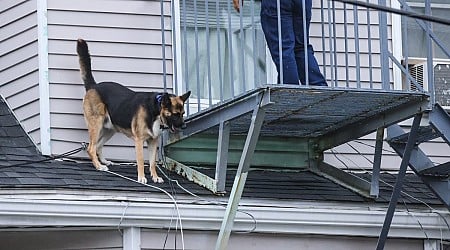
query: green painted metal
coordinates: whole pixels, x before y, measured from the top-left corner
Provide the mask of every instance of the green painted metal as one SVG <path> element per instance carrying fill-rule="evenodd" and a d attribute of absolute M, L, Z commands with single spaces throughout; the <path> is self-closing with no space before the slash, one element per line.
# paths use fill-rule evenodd
<path fill-rule="evenodd" d="M 354 175 L 350 174 L 346 172 L 341 169 L 334 167 L 324 162 L 318 162 L 316 166 L 310 168 L 310 170 L 320 176 L 322 176 L 334 182 L 355 192 L 367 198 L 373 198 L 370 194 L 371 183 Z"/>
<path fill-rule="evenodd" d="M 166 157 L 166 162 L 165 167 L 169 170 L 176 173 L 197 184 L 208 189 L 214 193 L 216 194 L 217 193 L 217 189 L 216 180 L 190 167 L 180 163 L 168 157 Z"/>
<path fill-rule="evenodd" d="M 309 145 L 309 140 L 301 138 L 261 137 L 258 142 L 251 165 L 259 167 L 292 168 L 304 168 L 308 167 L 308 163 L 309 155 L 314 153 Z M 198 134 L 179 142 L 166 147 L 166 153 L 168 157 L 188 165 L 216 165 L 218 140 L 217 135 L 205 134 Z M 238 165 L 242 152 L 244 148 L 245 136 L 235 135 L 230 136 L 227 165 Z"/>

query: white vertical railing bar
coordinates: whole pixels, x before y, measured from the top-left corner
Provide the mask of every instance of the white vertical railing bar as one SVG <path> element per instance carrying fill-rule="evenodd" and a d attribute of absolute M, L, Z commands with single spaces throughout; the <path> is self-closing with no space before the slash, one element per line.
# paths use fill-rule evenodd
<path fill-rule="evenodd" d="M 333 55 L 331 52 L 336 49 L 333 47 L 333 43 L 332 41 L 336 36 L 337 35 L 332 32 L 331 23 L 331 10 L 330 3 L 331 2 L 327 1 L 327 18 L 328 30 L 329 46 L 330 54 L 329 52 L 330 64 L 330 73 L 332 86 L 336 86 L 335 81 L 336 81 L 334 76 L 335 76 L 334 72 L 335 68 L 334 66 L 335 64 Z M 333 83 L 334 81 L 334 85 Z"/>
<path fill-rule="evenodd" d="M 350 86 L 349 83 L 349 63 L 348 36 L 348 30 L 347 5 L 345 2 L 343 5 L 343 9 L 344 27 L 344 34 L 345 40 L 344 45 L 345 63 L 345 84 L 347 88 Z"/>
<path fill-rule="evenodd" d="M 227 1 L 228 17 L 228 31 L 227 29 L 228 53 L 229 57 L 228 57 L 229 77 L 230 81 L 229 82 L 231 93 L 231 97 L 235 97 L 234 81 L 233 64 L 233 49 L 232 34 L 232 30 L 231 5 L 231 1 Z"/>
<path fill-rule="evenodd" d="M 408 70 L 409 68 L 409 49 L 407 45 L 408 44 L 408 40 L 407 27 L 409 20 L 409 18 L 407 17 L 403 17 L 404 21 L 404 25 L 402 25 L 402 37 L 403 59 L 405 65 Z M 411 90 L 412 84 L 411 86 L 411 81 L 409 78 L 405 77 L 404 80 L 404 82 L 406 90 Z M 402 8 L 404 11 L 405 7 L 403 4 L 401 8 Z"/>
<path fill-rule="evenodd" d="M 181 57 L 181 46 L 178 46 L 179 43 L 181 43 L 180 30 L 180 17 L 179 4 L 179 0 L 172 0 L 171 3 L 171 15 L 172 35 L 172 39 L 173 47 L 172 45 L 173 63 L 173 80 L 174 92 L 177 96 L 183 92 L 182 76 Z"/>
<path fill-rule="evenodd" d="M 256 48 L 258 48 L 256 42 L 256 30 L 255 17 L 254 19 L 255 13 L 254 9 L 255 5 L 254 0 L 252 0 L 250 1 L 251 5 L 251 35 L 253 50 L 253 67 L 255 84 L 254 87 L 261 86 L 261 81 L 260 83 L 259 75 L 257 70 L 258 64 L 258 58 L 256 52 Z"/>
<path fill-rule="evenodd" d="M 302 9 L 303 29 L 303 41 L 305 61 L 305 83 L 308 87 L 309 83 L 309 70 L 308 51 L 309 37 L 308 39 L 309 34 L 307 25 L 306 8 L 306 1 L 304 0 L 302 0 Z"/>
<path fill-rule="evenodd" d="M 320 4 L 320 8 L 321 18 L 320 17 L 321 23 L 321 28 L 322 36 L 321 40 L 322 46 L 322 54 L 323 74 L 325 79 L 327 79 L 327 71 L 326 54 L 326 50 L 325 45 L 326 47 L 325 38 L 325 27 L 324 10 L 324 6 L 323 1 L 325 0 L 321 0 Z"/>
<path fill-rule="evenodd" d="M 434 76 L 433 57 L 433 47 L 431 38 L 430 34 L 432 30 L 432 23 L 430 22 L 425 22 L 426 26 L 427 26 L 426 33 L 426 39 L 427 61 L 427 75 L 428 83 L 430 83 L 428 87 L 428 91 L 433 94 L 430 95 L 430 97 L 431 103 L 435 103 L 434 84 L 432 84 L 434 80 Z M 431 1 L 429 0 L 425 0 L 425 14 L 427 15 L 431 15 Z"/>
<path fill-rule="evenodd" d="M 284 82 L 284 78 L 283 55 L 282 38 L 282 34 L 281 15 L 281 11 L 280 0 L 276 0 L 277 2 L 277 14 L 278 34 L 278 39 L 279 59 L 279 83 L 283 84 Z"/>
<path fill-rule="evenodd" d="M 372 49 L 372 44 L 371 25 L 371 21 L 370 10 L 371 9 L 367 8 L 366 16 L 367 20 L 367 28 L 368 46 L 368 51 L 369 55 L 368 59 L 369 61 L 369 84 L 371 90 L 373 87 L 373 62 L 372 58 L 373 54 Z M 370 3 L 370 0 L 367 0 L 368 3 Z"/>
<path fill-rule="evenodd" d="M 334 80 L 335 78 L 334 86 L 337 87 L 338 85 L 338 71 L 337 52 L 337 41 L 336 36 L 337 38 L 336 23 L 336 8 L 334 0 L 332 3 L 332 10 L 333 8 L 332 17 L 332 25 L 333 29 L 334 39 L 332 39 L 333 43 L 333 54 L 332 52 L 334 59 Z M 345 42 L 347 42 L 347 37 L 345 37 Z"/>
<path fill-rule="evenodd" d="M 361 71 L 360 56 L 359 35 L 359 30 L 358 25 L 359 27 L 358 7 L 357 5 L 354 5 L 354 31 L 355 47 L 355 51 L 356 71 L 356 80 L 357 88 L 361 88 L 361 79 L 360 75 Z"/>
<path fill-rule="evenodd" d="M 208 94 L 209 106 L 212 106 L 212 92 L 211 73 L 211 64 L 210 57 L 211 59 L 210 52 L 210 42 L 209 23 L 209 1 L 207 0 L 205 2 L 205 8 L 206 16 L 205 20 L 206 38 L 206 42 L 207 58 L 206 56 L 207 64 L 207 72 Z"/>
<path fill-rule="evenodd" d="M 240 71 L 242 90 L 244 93 L 247 89 L 246 88 L 245 74 L 245 70 L 244 55 L 245 55 L 244 48 L 245 45 L 244 40 L 243 19 L 243 11 L 242 9 L 239 13 L 239 38 L 240 50 L 239 57 Z M 242 0 L 239 0 L 239 5 L 242 6 Z"/>
<path fill-rule="evenodd" d="M 219 84 L 219 96 L 221 103 L 224 99 L 224 95 L 223 90 L 224 86 L 223 82 L 222 63 L 221 43 L 220 34 L 220 21 L 219 17 L 220 11 L 220 1 L 216 0 L 216 22 L 217 38 L 218 58 L 218 64 Z"/>
<path fill-rule="evenodd" d="M 164 92 L 168 91 L 167 90 L 167 77 L 166 58 L 166 50 L 165 31 L 165 23 L 164 4 L 164 0 L 160 0 L 160 9 L 161 13 L 160 17 L 161 32 L 162 54 L 162 58 L 163 78 L 163 84 Z"/>
<path fill-rule="evenodd" d="M 201 99 L 200 80 L 200 64 L 199 59 L 200 61 L 199 52 L 199 48 L 198 27 L 198 19 L 197 15 L 198 11 L 197 6 L 197 0 L 193 0 L 194 8 L 194 32 L 195 52 L 195 57 L 196 61 L 195 66 L 196 79 L 197 99 L 197 111 L 199 112 L 201 109 Z"/>
<path fill-rule="evenodd" d="M 191 89 L 190 88 L 189 81 L 189 66 L 187 52 L 188 51 L 187 46 L 187 14 L 186 1 L 188 0 L 182 0 L 183 14 L 183 34 L 184 42 L 183 40 L 184 56 L 184 66 L 183 64 L 184 70 L 184 79 L 183 79 L 187 90 Z M 186 112 L 187 116 L 189 116 L 190 112 L 190 102 L 188 102 Z"/>

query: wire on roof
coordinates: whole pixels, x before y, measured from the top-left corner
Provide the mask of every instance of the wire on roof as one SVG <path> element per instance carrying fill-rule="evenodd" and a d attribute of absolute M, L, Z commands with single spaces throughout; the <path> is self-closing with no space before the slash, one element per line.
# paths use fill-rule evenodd
<path fill-rule="evenodd" d="M 177 214 L 177 224 L 176 224 L 178 227 L 178 220 L 180 224 L 181 239 L 182 245 L 182 249 L 184 250 L 185 248 L 184 240 L 184 236 L 181 217 L 179 210 L 179 208 L 177 202 L 173 196 L 165 190 L 156 186 L 144 183 L 138 182 L 138 181 L 109 170 L 107 170 L 103 172 L 106 172 L 115 175 L 126 180 L 130 181 L 149 187 L 157 190 L 162 192 L 169 197 L 172 201 L 175 207 Z"/>
<path fill-rule="evenodd" d="M 87 144 L 83 142 L 80 147 L 66 152 L 58 155 L 51 156 L 41 160 L 31 161 L 25 161 L 21 163 L 20 163 L 4 166 L 1 167 L 5 168 L 20 166 L 23 166 L 38 163 L 46 162 L 58 159 L 61 159 L 75 154 L 87 149 Z"/>
<path fill-rule="evenodd" d="M 442 212 L 434 208 L 430 205 L 424 201 L 418 198 L 417 198 L 410 194 L 402 190 L 401 194 L 406 196 L 425 205 L 428 209 L 429 208 L 431 213 L 436 213 L 443 221 L 446 225 L 448 230 L 450 231 L 450 226 L 447 220 L 442 214 Z M 339 159 L 337 155 L 338 154 L 342 154 L 338 152 L 333 150 L 329 150 L 332 152 L 336 159 L 337 159 L 342 163 L 343 163 L 346 168 L 349 169 L 349 168 L 345 163 L 345 162 Z M 395 187 L 389 183 L 385 181 L 380 177 L 379 180 L 384 184 L 392 188 Z M 371 176 L 373 174 L 372 173 L 363 168 L 359 167 L 363 172 Z M 355 177 L 362 178 L 349 171 L 348 172 L 349 174 Z M 356 148 L 353 148 L 358 154 L 362 155 L 361 151 L 360 153 Z M 423 228 L 419 221 L 420 228 L 421 227 L 423 231 Z M 359 166 L 356 163 L 355 166 Z M 422 190 L 421 192 L 425 194 Z M 409 210 L 408 213 L 409 215 Z"/>

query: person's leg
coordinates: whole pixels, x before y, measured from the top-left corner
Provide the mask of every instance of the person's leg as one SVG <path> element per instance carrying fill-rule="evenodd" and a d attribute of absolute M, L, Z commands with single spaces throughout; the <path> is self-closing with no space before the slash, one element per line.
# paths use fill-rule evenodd
<path fill-rule="evenodd" d="M 312 45 L 309 44 L 309 30 L 311 18 L 312 0 L 305 0 L 305 6 L 306 19 L 305 17 L 306 25 L 306 29 L 304 32 L 303 11 L 303 7 L 302 0 L 294 0 L 294 23 L 293 23 L 295 35 L 295 58 L 297 63 L 298 71 L 298 76 L 302 84 L 305 85 L 306 83 L 306 71 L 304 43 L 304 38 L 306 35 L 307 49 L 308 75 L 308 80 L 310 85 L 321 86 L 327 86 L 326 80 L 320 71 L 318 63 L 314 55 L 314 51 Z"/>
<path fill-rule="evenodd" d="M 292 0 L 280 0 L 281 11 L 281 22 L 282 30 L 281 34 L 283 51 L 282 49 L 283 61 L 283 84 L 299 84 L 299 80 L 298 76 L 297 67 L 294 50 L 295 44 L 295 40 L 293 28 L 294 28 L 292 20 Z M 277 0 L 263 0 L 261 6 L 261 23 L 268 47 L 278 72 L 278 84 L 280 81 L 280 61 L 278 35 Z"/>

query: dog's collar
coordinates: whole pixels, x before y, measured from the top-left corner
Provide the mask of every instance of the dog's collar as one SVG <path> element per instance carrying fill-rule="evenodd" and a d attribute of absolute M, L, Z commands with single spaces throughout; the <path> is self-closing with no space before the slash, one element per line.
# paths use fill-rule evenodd
<path fill-rule="evenodd" d="M 156 100 L 158 104 L 159 107 L 161 107 L 162 97 L 164 95 L 160 94 L 157 94 L 156 96 Z"/>
<path fill-rule="evenodd" d="M 161 108 L 162 96 L 164 95 L 160 94 L 157 94 L 156 96 L 156 100 L 159 108 Z M 160 129 L 169 129 L 169 127 L 163 124 L 162 118 L 160 116 Z"/>

